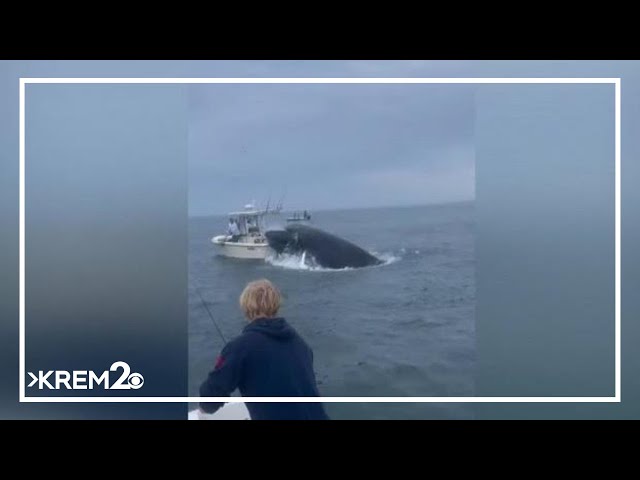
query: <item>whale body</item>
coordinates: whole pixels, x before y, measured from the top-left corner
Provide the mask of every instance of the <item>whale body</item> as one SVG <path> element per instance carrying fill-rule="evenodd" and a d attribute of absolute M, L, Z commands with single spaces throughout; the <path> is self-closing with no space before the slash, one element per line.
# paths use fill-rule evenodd
<path fill-rule="evenodd" d="M 301 224 L 288 225 L 284 230 L 273 230 L 264 232 L 270 247 L 278 254 L 284 253 L 299 254 L 305 252 L 312 257 L 319 266 L 332 269 L 351 268 L 357 268 L 381 264 L 382 261 L 358 246 L 346 240 L 319 229 Z"/>

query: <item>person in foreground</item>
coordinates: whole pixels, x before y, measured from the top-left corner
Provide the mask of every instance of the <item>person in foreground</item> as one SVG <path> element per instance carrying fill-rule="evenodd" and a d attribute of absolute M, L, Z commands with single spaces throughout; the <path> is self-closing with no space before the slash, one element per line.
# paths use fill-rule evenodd
<path fill-rule="evenodd" d="M 313 351 L 284 318 L 277 316 L 281 297 L 276 287 L 267 279 L 249 282 L 240 297 L 240 306 L 249 322 L 240 336 L 230 341 L 223 349 L 213 369 L 200 387 L 200 397 L 227 397 L 238 387 L 242 396 L 255 397 L 319 397 L 313 366 Z M 246 406 L 253 420 L 324 420 L 328 418 L 321 403 L 283 403 L 271 402 L 259 403 L 247 402 Z M 224 404 L 200 402 L 202 412 L 213 413 Z"/>

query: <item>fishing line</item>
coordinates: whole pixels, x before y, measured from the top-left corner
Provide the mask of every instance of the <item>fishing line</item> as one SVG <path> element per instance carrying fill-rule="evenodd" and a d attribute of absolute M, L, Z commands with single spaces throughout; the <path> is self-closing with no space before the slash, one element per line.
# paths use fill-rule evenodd
<path fill-rule="evenodd" d="M 200 298 L 202 303 L 206 310 L 215 327 L 223 341 L 226 346 L 227 342 L 227 341 L 219 326 L 209 308 L 198 287 L 194 281 L 193 285 L 196 292 Z"/>

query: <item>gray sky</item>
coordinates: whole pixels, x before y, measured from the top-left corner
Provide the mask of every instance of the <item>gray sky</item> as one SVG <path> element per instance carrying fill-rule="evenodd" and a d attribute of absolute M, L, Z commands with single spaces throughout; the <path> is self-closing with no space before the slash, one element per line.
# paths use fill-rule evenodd
<path fill-rule="evenodd" d="M 475 179 L 473 134 L 474 122 L 474 85 L 257 85 L 191 85 L 189 99 L 189 215 L 206 215 L 236 210 L 253 200 L 261 205 L 270 195 L 273 203 L 285 193 L 284 209 L 321 209 L 439 203 L 473 199 Z"/>

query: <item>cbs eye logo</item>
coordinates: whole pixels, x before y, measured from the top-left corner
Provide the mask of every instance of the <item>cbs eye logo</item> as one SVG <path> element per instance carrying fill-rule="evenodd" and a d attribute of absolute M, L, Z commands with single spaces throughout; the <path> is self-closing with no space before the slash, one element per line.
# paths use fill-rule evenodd
<path fill-rule="evenodd" d="M 132 373 L 128 378 L 128 383 L 131 389 L 137 389 L 141 388 L 144 383 L 144 379 L 142 375 L 138 373 Z"/>

